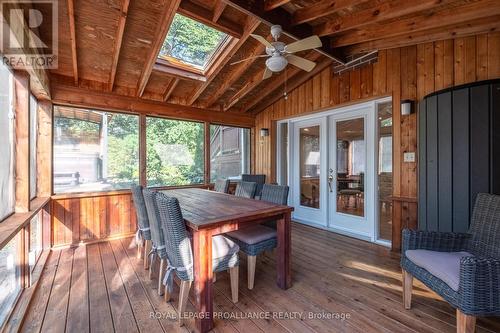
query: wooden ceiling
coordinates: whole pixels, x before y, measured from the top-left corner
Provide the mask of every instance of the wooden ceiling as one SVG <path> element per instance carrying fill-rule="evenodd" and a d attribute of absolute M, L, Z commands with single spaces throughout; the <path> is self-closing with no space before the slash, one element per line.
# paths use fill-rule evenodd
<path fill-rule="evenodd" d="M 371 51 L 496 30 L 500 29 L 500 4 L 498 0 L 256 0 L 249 1 L 237 0 L 64 0 L 59 2 L 59 68 L 50 71 L 52 90 L 60 86 L 75 86 L 96 91 L 209 110 L 251 114 L 259 111 L 255 107 L 283 92 L 286 74 L 289 89 L 331 64 L 337 65 Z M 176 12 L 200 21 L 235 37 L 203 76 L 158 64 L 157 55 Z M 269 23 L 282 25 L 286 34 L 281 40 L 288 42 L 318 33 L 324 45 L 321 49 L 299 53 L 299 55 L 319 63 L 313 72 L 307 73 L 289 65 L 286 71 L 262 82 L 264 63 L 262 58 L 234 65 L 229 63 L 265 52 L 263 46 L 250 37 L 251 33 L 270 37 Z M 39 31 L 43 38 L 48 38 L 48 31 Z"/>

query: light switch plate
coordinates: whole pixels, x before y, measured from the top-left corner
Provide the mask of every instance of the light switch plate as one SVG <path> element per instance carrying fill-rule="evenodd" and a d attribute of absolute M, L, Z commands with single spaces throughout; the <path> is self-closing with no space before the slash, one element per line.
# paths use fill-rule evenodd
<path fill-rule="evenodd" d="M 409 163 L 415 162 L 415 152 L 408 152 L 404 153 L 404 162 Z"/>

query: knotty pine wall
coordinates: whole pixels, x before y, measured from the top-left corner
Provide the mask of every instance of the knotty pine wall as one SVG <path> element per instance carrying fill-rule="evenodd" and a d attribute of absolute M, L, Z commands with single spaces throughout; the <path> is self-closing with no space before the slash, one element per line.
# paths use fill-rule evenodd
<path fill-rule="evenodd" d="M 289 93 L 287 100 L 281 99 L 258 114 L 256 118 L 256 133 L 261 128 L 270 128 L 270 136 L 266 137 L 255 136 L 255 172 L 266 174 L 271 181 L 275 181 L 275 161 L 276 125 L 274 121 L 323 110 L 378 97 L 393 96 L 393 148 L 393 194 L 395 198 L 393 213 L 393 247 L 396 251 L 400 246 L 400 230 L 405 227 L 417 227 L 417 163 L 402 163 L 403 152 L 417 152 L 417 114 L 401 117 L 400 112 L 400 103 L 401 99 L 421 100 L 425 95 L 451 86 L 500 77 L 500 32 L 492 33 L 428 43 L 380 51 L 378 62 L 340 75 L 333 76 L 331 67 L 326 69 Z"/>

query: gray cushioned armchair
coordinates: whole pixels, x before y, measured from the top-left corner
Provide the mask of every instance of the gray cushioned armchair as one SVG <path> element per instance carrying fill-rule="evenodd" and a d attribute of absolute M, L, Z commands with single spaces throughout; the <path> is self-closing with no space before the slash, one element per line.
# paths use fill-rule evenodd
<path fill-rule="evenodd" d="M 500 316 L 500 196 L 481 193 L 477 197 L 468 233 L 447 233 L 407 230 L 403 230 L 403 242 L 401 264 L 403 271 L 403 299 L 405 308 L 409 309 L 411 305 L 412 278 L 415 277 L 450 303 L 457 311 L 457 332 L 474 332 L 476 316 Z"/>

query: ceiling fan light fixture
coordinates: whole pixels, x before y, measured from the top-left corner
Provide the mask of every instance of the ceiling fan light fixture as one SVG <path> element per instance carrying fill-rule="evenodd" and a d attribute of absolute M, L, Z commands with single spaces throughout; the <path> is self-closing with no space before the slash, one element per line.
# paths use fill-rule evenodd
<path fill-rule="evenodd" d="M 288 62 L 286 58 L 280 55 L 276 56 L 272 56 L 266 60 L 266 64 L 267 68 L 273 72 L 280 72 L 287 66 Z"/>

